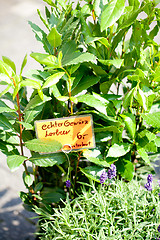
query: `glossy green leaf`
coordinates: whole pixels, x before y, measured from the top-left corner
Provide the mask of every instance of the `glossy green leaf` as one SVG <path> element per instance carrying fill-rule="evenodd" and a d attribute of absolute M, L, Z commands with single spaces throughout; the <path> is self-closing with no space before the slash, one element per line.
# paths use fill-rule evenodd
<path fill-rule="evenodd" d="M 109 80 L 105 82 L 104 82 L 100 85 L 100 89 L 103 94 L 108 94 L 108 92 L 110 88 L 114 81 L 115 80 Z"/>
<path fill-rule="evenodd" d="M 137 94 L 137 100 L 140 106 L 142 106 L 145 111 L 147 110 L 147 99 L 144 93 L 141 89 L 138 89 Z"/>
<path fill-rule="evenodd" d="M 36 39 L 42 43 L 44 48 L 46 52 L 52 55 L 53 53 L 53 48 L 50 44 L 47 38 L 47 34 L 38 26 L 30 21 L 27 23 L 29 23 L 32 29 L 35 34 Z"/>
<path fill-rule="evenodd" d="M 116 67 L 116 68 L 120 68 L 123 64 L 124 63 L 124 59 L 118 59 L 108 60 L 104 60 L 98 59 L 99 62 L 103 64 L 109 66 L 107 65 L 112 65 Z"/>
<path fill-rule="evenodd" d="M 96 57 L 93 54 L 89 53 L 74 52 L 72 55 L 67 55 L 69 56 L 65 57 L 65 62 L 63 58 L 62 60 L 62 65 L 65 66 L 74 65 L 85 62 L 92 62 L 96 61 Z"/>
<path fill-rule="evenodd" d="M 106 105 L 92 95 L 86 94 L 84 95 L 82 95 L 77 97 L 78 101 L 78 102 L 82 102 L 86 104 L 91 107 L 95 108 L 96 109 L 100 112 L 107 115 L 106 110 Z"/>
<path fill-rule="evenodd" d="M 100 77 L 99 76 L 95 76 L 91 75 L 93 76 L 84 76 L 75 88 L 72 89 L 72 94 L 73 96 L 76 95 L 84 90 L 85 90 L 94 85 L 98 83 L 100 79 Z"/>
<path fill-rule="evenodd" d="M 56 73 L 55 73 L 47 78 L 42 88 L 43 88 L 43 89 L 51 86 L 57 83 L 62 77 L 65 73 L 66 72 L 58 72 Z"/>
<path fill-rule="evenodd" d="M 54 26 L 50 31 L 47 37 L 48 40 L 52 47 L 53 46 L 55 48 L 56 48 L 61 45 L 62 41 L 61 36 L 62 36 L 57 30 Z"/>
<path fill-rule="evenodd" d="M 137 148 L 137 151 L 140 156 L 145 162 L 146 164 L 151 165 L 148 155 L 144 148 L 141 148 L 139 145 Z"/>
<path fill-rule="evenodd" d="M 33 180 L 31 176 L 30 175 L 26 175 L 24 179 L 24 180 L 26 184 L 26 185 L 30 187 L 33 183 Z"/>
<path fill-rule="evenodd" d="M 4 131 L 0 133 L 0 139 L 4 141 L 5 142 L 16 145 L 18 146 L 20 141 L 18 136 L 14 133 L 11 131 Z"/>
<path fill-rule="evenodd" d="M 120 133 L 119 129 L 115 126 L 107 126 L 109 127 L 95 128 L 94 129 L 95 134 L 97 132 L 111 132 Z"/>
<path fill-rule="evenodd" d="M 50 203 L 51 204 L 56 203 L 60 201 L 65 198 L 65 194 L 61 189 L 59 190 L 55 188 L 51 188 L 50 191 L 47 192 L 47 190 L 44 194 L 43 192 L 41 193 L 42 201 L 46 203 Z"/>
<path fill-rule="evenodd" d="M 13 75 L 11 74 L 14 73 L 10 66 L 7 65 L 9 64 L 4 63 L 1 59 L 0 61 L 0 73 L 6 74 L 9 78 Z"/>
<path fill-rule="evenodd" d="M 141 8 L 136 9 L 129 14 L 126 20 L 125 18 L 123 22 L 119 27 L 118 30 L 123 29 L 128 27 L 132 24 L 133 24 L 137 17 L 140 12 L 143 11 L 143 7 Z"/>
<path fill-rule="evenodd" d="M 118 143 L 120 144 L 115 144 L 110 147 L 108 152 L 107 157 L 119 157 L 123 156 L 129 152 L 131 148 L 131 145 L 128 143 Z"/>
<path fill-rule="evenodd" d="M 101 44 L 108 48 L 110 45 L 107 39 L 108 38 L 102 37 L 87 37 L 86 43 L 88 44 L 92 43 L 96 41 L 100 42 Z"/>
<path fill-rule="evenodd" d="M 46 154 L 41 155 L 36 153 L 28 160 L 30 161 L 36 165 L 42 167 L 49 167 L 53 166 L 57 164 L 58 165 L 60 165 L 66 161 L 67 161 L 65 154 L 63 153 Z"/>
<path fill-rule="evenodd" d="M 10 155 L 12 156 L 8 156 L 7 159 L 7 164 L 11 171 L 14 171 L 19 168 L 22 164 L 22 163 L 28 158 L 23 156 L 17 155 Z"/>
<path fill-rule="evenodd" d="M 125 113 L 120 115 L 124 120 L 125 124 L 125 125 L 127 129 L 127 130 L 131 136 L 133 140 L 135 138 L 136 128 L 136 121 L 135 116 L 131 113 Z"/>
<path fill-rule="evenodd" d="M 26 54 L 23 60 L 20 71 L 20 74 L 22 74 L 23 70 L 26 65 L 27 61 L 27 54 Z"/>
<path fill-rule="evenodd" d="M 7 156 L 14 155 L 18 155 L 19 153 L 16 147 L 13 145 L 7 142 L 3 141 L 0 139 L 0 151 L 6 155 Z"/>
<path fill-rule="evenodd" d="M 144 121 L 149 125 L 150 125 L 155 128 L 160 128 L 160 112 L 155 112 L 153 113 L 142 113 L 141 115 Z"/>
<path fill-rule="evenodd" d="M 155 138 L 155 143 L 157 147 L 160 147 L 160 137 L 158 135 L 156 139 Z"/>
<path fill-rule="evenodd" d="M 122 15 L 125 8 L 125 1 L 123 0 L 113 0 L 109 2 L 105 7 L 102 13 L 101 18 L 101 24 L 100 22 L 101 29 L 102 31 L 113 25 L 120 17 Z"/>
<path fill-rule="evenodd" d="M 0 130 L 7 131 L 14 131 L 14 129 L 12 125 L 5 116 L 1 113 L 0 114 Z"/>
<path fill-rule="evenodd" d="M 24 80 L 20 83 L 21 87 L 27 86 L 37 89 L 41 89 L 41 85 L 40 82 L 32 79 L 26 79 Z"/>
<path fill-rule="evenodd" d="M 35 187 L 34 192 L 35 190 L 35 193 L 39 192 L 43 187 L 43 183 L 42 182 L 38 182 Z"/>
<path fill-rule="evenodd" d="M 56 152 L 60 150 L 62 148 L 62 144 L 54 140 L 34 139 L 33 140 L 27 141 L 25 144 L 28 149 L 35 152 L 46 153 Z"/>
<path fill-rule="evenodd" d="M 16 110 L 15 109 L 11 109 L 10 107 L 5 104 L 6 103 L 1 100 L 0 101 L 0 113 L 9 112 L 15 112 Z"/>
<path fill-rule="evenodd" d="M 104 170 L 104 168 L 99 166 L 88 166 L 90 167 L 80 168 L 80 171 L 89 179 L 93 180 L 97 182 L 100 182 L 100 176 Z"/>
<path fill-rule="evenodd" d="M 45 54 L 39 53 L 31 53 L 30 56 L 35 59 L 35 60 L 41 64 L 45 65 L 49 67 L 54 67 L 52 68 L 57 67 L 59 66 L 57 57 L 56 57 L 52 55 Z"/>
<path fill-rule="evenodd" d="M 137 90 L 136 86 L 135 88 L 133 88 L 124 96 L 123 105 L 123 106 L 125 109 L 129 107 L 132 107 L 133 99 L 134 95 Z"/>
<path fill-rule="evenodd" d="M 89 160 L 91 162 L 97 165 L 103 166 L 104 167 L 108 167 L 111 165 L 107 163 L 108 162 L 102 159 L 97 156 L 96 152 L 98 152 L 98 155 L 101 154 L 100 151 L 96 150 L 90 151 L 92 150 L 87 150 L 83 152 L 83 156 Z"/>
<path fill-rule="evenodd" d="M 50 98 L 52 97 L 49 97 L 45 95 L 44 94 L 44 98 L 43 102 L 42 99 L 38 96 L 40 95 L 35 95 L 35 97 L 31 99 L 29 103 L 27 105 L 25 109 L 25 111 L 29 110 L 34 109 L 34 108 L 44 104 L 46 102 L 52 99 Z"/>
<path fill-rule="evenodd" d="M 131 181 L 133 179 L 134 175 L 134 167 L 132 163 L 132 162 L 129 161 L 125 159 L 121 159 L 117 162 L 116 163 L 117 169 L 118 171 L 125 180 Z"/>
<path fill-rule="evenodd" d="M 16 122 L 23 126 L 26 130 L 33 130 L 33 126 L 31 124 L 24 122 L 20 121 L 18 121 Z"/>
<path fill-rule="evenodd" d="M 16 67 L 14 62 L 9 58 L 5 56 L 2 56 L 3 61 L 13 69 L 14 73 L 16 73 Z"/>
<path fill-rule="evenodd" d="M 26 123 L 30 123 L 34 121 L 34 120 L 37 116 L 38 115 L 41 113 L 45 104 L 45 102 L 41 104 L 42 105 L 37 106 L 32 109 L 32 108 L 25 111 L 24 116 L 24 120 Z"/>
<path fill-rule="evenodd" d="M 158 82 L 160 82 L 160 66 L 158 66 L 155 71 L 154 76 L 153 74 L 154 78 L 153 81 Z"/>

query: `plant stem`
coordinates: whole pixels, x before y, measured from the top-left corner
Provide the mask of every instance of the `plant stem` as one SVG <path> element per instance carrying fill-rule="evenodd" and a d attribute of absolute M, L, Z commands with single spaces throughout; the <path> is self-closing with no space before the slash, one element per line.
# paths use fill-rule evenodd
<path fill-rule="evenodd" d="M 18 92 L 16 96 L 18 111 L 17 109 L 18 115 L 18 119 L 20 123 L 22 121 L 22 116 L 20 108 L 20 103 L 19 94 Z M 22 130 L 22 125 L 20 124 L 20 136 L 19 134 L 20 143 L 21 155 L 24 156 L 23 145 L 22 138 L 22 134 L 23 128 Z M 24 160 L 23 167 L 24 165 L 26 175 L 28 175 L 28 172 L 27 167 L 25 162 Z M 14 78 L 11 77 L 11 78 L 13 81 L 14 86 L 16 87 L 16 83 L 14 79 Z"/>

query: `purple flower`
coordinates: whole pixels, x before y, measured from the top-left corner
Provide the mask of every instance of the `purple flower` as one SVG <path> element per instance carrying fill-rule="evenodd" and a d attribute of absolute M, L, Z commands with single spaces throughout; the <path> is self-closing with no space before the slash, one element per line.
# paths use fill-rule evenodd
<path fill-rule="evenodd" d="M 70 180 L 67 180 L 66 183 L 66 187 L 69 188 L 71 187 L 71 183 Z"/>
<path fill-rule="evenodd" d="M 111 179 L 116 177 L 116 166 L 113 164 L 111 164 L 111 166 L 109 170 L 108 171 L 108 178 Z"/>
<path fill-rule="evenodd" d="M 159 233 L 160 231 L 160 224 L 157 229 L 158 231 Z"/>
<path fill-rule="evenodd" d="M 144 186 L 148 191 L 152 191 L 152 183 L 151 182 L 147 182 Z"/>
<path fill-rule="evenodd" d="M 158 193 L 159 198 L 160 197 L 160 193 Z"/>
<path fill-rule="evenodd" d="M 107 180 L 108 176 L 107 172 L 103 171 L 100 177 L 100 183 L 102 184 Z"/>
<path fill-rule="evenodd" d="M 158 180 L 159 188 L 160 186 L 160 180 Z"/>
<path fill-rule="evenodd" d="M 152 174 L 148 174 L 147 181 L 149 183 L 153 181 L 153 177 Z"/>

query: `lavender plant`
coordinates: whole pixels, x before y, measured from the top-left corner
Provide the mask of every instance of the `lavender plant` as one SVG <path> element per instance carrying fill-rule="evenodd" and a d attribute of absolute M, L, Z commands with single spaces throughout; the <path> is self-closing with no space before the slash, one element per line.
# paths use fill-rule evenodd
<path fill-rule="evenodd" d="M 38 235 L 41 240 L 56 239 L 74 239 L 79 240 L 86 239 L 107 240 L 136 239 L 160 239 L 160 203 L 158 193 L 160 189 L 158 185 L 155 186 L 152 192 L 148 191 L 137 182 L 132 180 L 129 184 L 122 181 L 113 182 L 112 185 L 100 185 L 98 189 L 92 182 L 89 190 L 84 187 L 82 191 L 82 194 L 71 202 L 68 198 L 66 202 L 63 202 L 64 206 L 53 209 L 53 214 L 49 214 L 41 209 L 35 208 L 36 212 L 41 215 L 39 222 L 39 224 L 43 231 L 42 233 L 38 233 Z"/>

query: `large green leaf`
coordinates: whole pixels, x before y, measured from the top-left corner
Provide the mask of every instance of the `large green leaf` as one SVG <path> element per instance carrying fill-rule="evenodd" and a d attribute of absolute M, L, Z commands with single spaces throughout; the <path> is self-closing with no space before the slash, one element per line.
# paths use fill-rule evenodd
<path fill-rule="evenodd" d="M 41 155 L 37 153 L 36 153 L 28 160 L 30 161 L 36 165 L 42 167 L 50 167 L 56 164 L 59 165 L 66 161 L 67 159 L 66 160 L 66 155 L 63 153 L 46 154 Z"/>
<path fill-rule="evenodd" d="M 53 74 L 47 78 L 42 88 L 45 88 L 50 87 L 57 83 L 65 73 L 66 72 L 57 72 Z"/>
<path fill-rule="evenodd" d="M 72 93 L 73 96 L 76 95 L 84 90 L 85 90 L 94 85 L 98 83 L 100 79 L 100 77 L 99 76 L 95 76 L 91 75 L 93 76 L 85 76 L 83 77 L 75 88 L 73 88 Z"/>
<path fill-rule="evenodd" d="M 17 155 L 10 155 L 12 156 L 8 156 L 7 159 L 7 164 L 11 171 L 14 171 L 21 166 L 23 162 L 28 158 L 23 156 Z"/>
<path fill-rule="evenodd" d="M 120 159 L 120 160 L 116 162 L 117 169 L 119 173 L 120 173 L 123 178 L 129 181 L 131 181 L 133 179 L 134 175 L 134 167 L 132 163 L 132 162 L 129 161 L 125 159 Z"/>
<path fill-rule="evenodd" d="M 0 114 L 0 130 L 7 131 L 13 131 L 14 129 L 12 125 L 5 116 L 1 113 Z"/>
<path fill-rule="evenodd" d="M 102 31 L 111 26 L 118 20 L 123 13 L 125 6 L 125 1 L 123 0 L 113 0 L 109 2 L 104 9 L 101 16 L 101 24 L 100 22 L 101 29 Z"/>
<path fill-rule="evenodd" d="M 0 133 L 0 139 L 4 141 L 5 142 L 16 145 L 19 145 L 19 141 L 20 141 L 18 136 L 16 135 L 17 134 L 9 131 L 4 131 Z"/>
<path fill-rule="evenodd" d="M 48 140 L 36 139 L 32 139 L 34 140 L 27 141 L 25 144 L 28 149 L 35 152 L 48 153 L 59 151 L 62 147 L 62 144 L 60 142 L 53 140 Z"/>
<path fill-rule="evenodd" d="M 154 77 L 153 81 L 158 82 L 160 82 L 160 67 L 159 65 L 156 69 L 156 70 L 153 76 L 154 76 Z"/>
<path fill-rule="evenodd" d="M 87 95 L 82 95 L 78 97 L 77 96 L 78 102 L 82 102 L 86 104 L 91 107 L 95 108 L 96 109 L 100 112 L 107 115 L 106 110 L 106 105 L 102 102 L 96 98 L 92 95 L 86 94 Z"/>
<path fill-rule="evenodd" d="M 45 54 L 39 53 L 31 53 L 30 56 L 35 59 L 35 60 L 41 64 L 45 65 L 49 67 L 54 67 L 52 68 L 57 67 L 59 66 L 57 57 L 56 57 L 52 55 Z"/>
<path fill-rule="evenodd" d="M 6 56 L 2 56 L 3 61 L 13 69 L 14 73 L 16 73 L 16 67 L 13 61 L 7 57 Z"/>
<path fill-rule="evenodd" d="M 143 11 L 144 6 L 141 8 L 139 8 L 133 11 L 129 14 L 127 18 L 124 18 L 124 19 L 123 23 L 119 26 L 118 30 L 123 29 L 128 27 L 132 24 L 133 24 L 137 17 L 140 12 Z"/>
<path fill-rule="evenodd" d="M 100 180 L 100 176 L 104 170 L 104 168 L 99 166 L 88 166 L 90 167 L 80 168 L 80 171 L 88 178 L 97 182 L 101 181 Z"/>
<path fill-rule="evenodd" d="M 53 46 L 55 48 L 56 48 L 61 45 L 62 42 L 61 35 L 54 26 L 50 31 L 47 37 L 48 40 L 52 47 Z"/>
<path fill-rule="evenodd" d="M 99 165 L 104 167 L 108 167 L 111 165 L 107 163 L 108 162 L 102 159 L 101 160 L 101 156 L 98 156 L 102 153 L 98 150 L 93 149 L 95 150 L 91 151 L 93 150 L 87 150 L 83 152 L 83 156 L 89 160 L 91 162 L 97 165 Z"/>
<path fill-rule="evenodd" d="M 49 97 L 45 95 L 44 96 L 43 102 L 42 99 L 38 96 L 40 95 L 36 95 L 35 97 L 30 100 L 25 109 L 25 111 L 33 109 L 38 106 L 42 105 L 46 102 L 52 99 L 50 98 L 52 97 Z"/>
<path fill-rule="evenodd" d="M 128 143 L 121 143 L 117 144 L 113 144 L 109 149 L 107 157 L 119 157 L 123 156 L 130 151 L 131 147 L 132 146 Z"/>
<path fill-rule="evenodd" d="M 32 108 L 26 111 L 25 112 L 24 116 L 24 120 L 26 123 L 30 123 L 33 122 L 37 115 L 39 115 L 42 111 L 45 103 L 41 104 L 41 105 L 36 107 L 32 109 Z"/>
<path fill-rule="evenodd" d="M 131 136 L 132 138 L 133 139 L 134 139 L 136 131 L 136 123 L 135 116 L 131 113 L 123 113 L 125 114 L 121 114 L 121 117 L 124 119 L 125 125 L 127 129 L 127 130 Z"/>
<path fill-rule="evenodd" d="M 1 99 L 0 102 L 0 113 L 7 112 L 15 112 L 15 110 L 10 108 L 10 107 L 5 104 Z"/>
<path fill-rule="evenodd" d="M 74 65 L 85 62 L 93 62 L 97 59 L 96 58 L 93 54 L 89 53 L 74 52 L 72 55 L 68 55 L 68 57 L 65 57 L 65 62 L 63 58 L 62 60 L 62 65 L 65 66 Z"/>
<path fill-rule="evenodd" d="M 44 48 L 47 53 L 52 54 L 53 54 L 53 48 L 50 44 L 47 38 L 47 34 L 38 26 L 30 21 L 29 22 L 29 23 L 32 29 L 35 34 L 36 39 L 42 43 Z"/>
<path fill-rule="evenodd" d="M 107 132 L 111 132 L 120 133 L 119 128 L 118 130 L 117 126 L 106 126 L 108 127 L 94 128 L 94 132 L 104 132 L 102 133 Z"/>
<path fill-rule="evenodd" d="M 133 88 L 124 96 L 123 105 L 124 108 L 131 107 L 132 107 L 133 99 L 134 95 L 137 90 L 136 86 L 135 88 Z"/>
<path fill-rule="evenodd" d="M 148 155 L 145 150 L 145 149 L 139 146 L 137 147 L 137 151 L 140 156 L 146 163 L 146 164 L 151 165 Z"/>
<path fill-rule="evenodd" d="M 41 89 L 41 86 L 40 81 L 39 81 L 32 79 L 26 79 L 21 82 L 21 87 L 27 86 L 37 89 Z"/>
<path fill-rule="evenodd" d="M 15 146 L 4 141 L 0 140 L 0 151 L 7 156 L 12 155 L 18 154 L 16 155 L 20 154 L 19 153 L 16 147 Z"/>
<path fill-rule="evenodd" d="M 93 54 L 89 53 L 85 52 L 87 53 L 82 53 L 78 51 L 77 52 L 76 45 L 75 41 L 71 41 L 67 42 L 67 43 L 63 45 L 62 50 L 63 57 L 62 60 L 62 66 L 76 65 L 77 64 L 85 62 L 92 62 L 96 61 L 96 57 Z"/>
<path fill-rule="evenodd" d="M 112 65 L 116 67 L 117 68 L 119 68 L 123 65 L 124 59 L 118 59 L 108 60 L 104 60 L 98 59 L 99 62 L 103 64 L 109 66 L 107 65 Z"/>
<path fill-rule="evenodd" d="M 27 105 L 24 112 L 24 122 L 29 123 L 30 123 L 35 120 L 34 119 L 42 110 L 46 102 L 50 100 L 51 98 L 44 95 L 43 100 L 42 102 L 42 99 L 38 96 L 40 95 L 36 95 L 35 97 L 30 100 L 30 101 Z"/>
<path fill-rule="evenodd" d="M 46 203 L 50 203 L 51 204 L 59 202 L 60 200 L 65 198 L 65 196 L 66 196 L 64 191 L 62 189 L 58 188 L 44 188 L 44 189 L 41 193 L 42 201 Z"/>
<path fill-rule="evenodd" d="M 156 128 L 160 128 L 160 112 L 155 112 L 153 113 L 142 113 L 141 115 L 143 119 L 144 121 L 145 119 L 145 121 L 148 125 L 152 125 L 151 126 Z"/>

